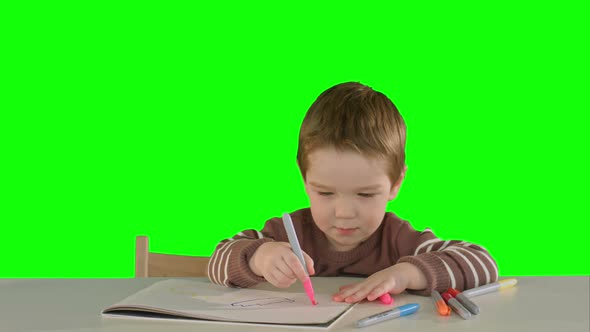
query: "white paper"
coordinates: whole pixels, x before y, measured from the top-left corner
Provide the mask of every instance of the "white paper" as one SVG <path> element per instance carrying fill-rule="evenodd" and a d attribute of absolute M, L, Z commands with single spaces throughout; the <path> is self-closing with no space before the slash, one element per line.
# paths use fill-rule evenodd
<path fill-rule="evenodd" d="M 312 305 L 304 292 L 259 290 L 255 289 L 242 289 L 225 287 L 213 284 L 207 281 L 197 280 L 171 279 L 158 282 L 132 295 L 118 303 L 104 310 L 103 314 L 114 313 L 118 310 L 136 310 L 141 309 L 145 311 L 172 315 L 182 317 L 233 322 L 242 322 L 289 325 L 322 324 L 328 324 L 350 308 L 351 304 L 333 302 L 329 294 L 316 294 L 317 305 Z"/>

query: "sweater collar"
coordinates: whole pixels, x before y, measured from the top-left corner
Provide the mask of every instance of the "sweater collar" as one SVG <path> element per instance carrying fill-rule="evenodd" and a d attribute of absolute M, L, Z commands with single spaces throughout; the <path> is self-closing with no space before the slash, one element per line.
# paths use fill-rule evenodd
<path fill-rule="evenodd" d="M 331 248 L 330 247 L 330 243 L 326 236 L 316 225 L 311 214 L 311 210 L 309 208 L 307 213 L 304 215 L 304 219 L 315 229 L 313 233 L 320 234 L 317 244 L 322 248 L 321 252 L 322 260 L 324 260 L 336 263 L 341 262 L 353 262 L 367 256 L 373 252 L 381 243 L 383 228 L 387 214 L 386 212 L 381 223 L 377 230 L 364 241 L 355 248 L 347 251 L 337 251 Z"/>

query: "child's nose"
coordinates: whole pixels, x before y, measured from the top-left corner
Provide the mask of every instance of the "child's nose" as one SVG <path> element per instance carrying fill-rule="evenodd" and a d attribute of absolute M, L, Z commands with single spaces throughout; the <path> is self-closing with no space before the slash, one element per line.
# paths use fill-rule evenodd
<path fill-rule="evenodd" d="M 356 214 L 355 209 L 352 203 L 345 200 L 339 200 L 335 205 L 335 217 L 345 219 L 354 218 Z"/>

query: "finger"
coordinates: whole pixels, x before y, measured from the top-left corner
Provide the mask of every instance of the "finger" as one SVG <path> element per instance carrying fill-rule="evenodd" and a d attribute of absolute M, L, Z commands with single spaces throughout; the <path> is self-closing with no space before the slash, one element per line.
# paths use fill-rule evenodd
<path fill-rule="evenodd" d="M 276 263 L 276 268 L 284 274 L 287 278 L 291 279 L 296 280 L 296 276 L 295 275 L 291 269 L 284 260 L 281 260 Z"/>
<path fill-rule="evenodd" d="M 353 303 L 358 302 L 366 298 L 368 294 L 373 288 L 373 287 L 372 283 L 363 283 L 355 292 L 346 297 L 344 301 L 348 303 Z"/>
<path fill-rule="evenodd" d="M 295 276 L 298 279 L 302 282 L 304 282 L 309 277 L 305 270 L 304 269 L 301 263 L 295 254 L 291 252 L 289 255 L 283 256 L 283 259 L 285 263 Z"/>
<path fill-rule="evenodd" d="M 346 298 L 352 295 L 358 291 L 363 283 L 356 283 L 358 284 L 354 284 L 348 285 L 333 297 L 334 301 L 340 302 L 345 301 Z"/>
<path fill-rule="evenodd" d="M 272 273 L 265 273 L 264 276 L 265 280 L 274 286 L 277 287 L 282 288 L 279 286 L 280 284 L 276 278 Z"/>
<path fill-rule="evenodd" d="M 367 296 L 367 300 L 369 301 L 373 301 L 378 298 L 382 295 L 388 293 L 388 288 L 386 284 L 384 283 L 380 283 L 369 292 Z"/>
<path fill-rule="evenodd" d="M 388 287 L 388 291 L 392 294 L 399 294 L 406 290 L 404 289 L 406 288 L 400 287 L 398 283 L 394 283 L 393 285 Z"/>
<path fill-rule="evenodd" d="M 306 264 L 309 275 L 314 275 L 315 273 L 314 262 L 313 260 L 307 253 L 303 252 L 303 254 Z"/>
<path fill-rule="evenodd" d="M 271 273 L 277 283 L 276 282 L 275 286 L 281 288 L 286 288 L 290 286 L 295 279 L 289 278 L 282 272 L 278 269 L 274 269 Z"/>
<path fill-rule="evenodd" d="M 344 298 L 342 296 L 342 292 L 347 289 L 357 284 L 349 284 L 347 285 L 341 286 L 339 287 L 339 291 L 333 294 L 332 296 L 332 300 L 339 302 L 342 302 Z"/>

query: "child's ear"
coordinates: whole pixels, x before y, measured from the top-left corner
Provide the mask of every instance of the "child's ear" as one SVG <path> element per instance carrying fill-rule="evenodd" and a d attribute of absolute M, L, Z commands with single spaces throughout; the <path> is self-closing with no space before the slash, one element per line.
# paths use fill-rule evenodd
<path fill-rule="evenodd" d="M 396 198 L 402 183 L 405 177 L 405 176 L 407 169 L 407 165 L 404 165 L 404 167 L 398 180 L 392 187 L 389 195 L 388 200 L 390 201 Z"/>

